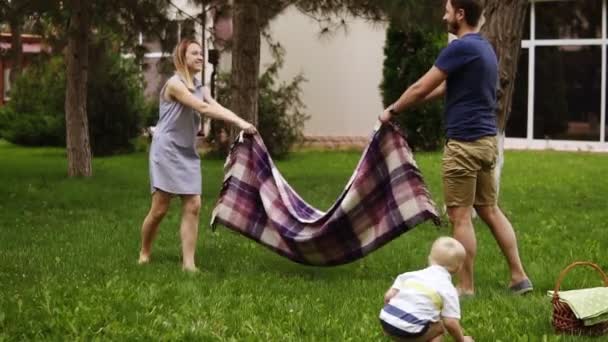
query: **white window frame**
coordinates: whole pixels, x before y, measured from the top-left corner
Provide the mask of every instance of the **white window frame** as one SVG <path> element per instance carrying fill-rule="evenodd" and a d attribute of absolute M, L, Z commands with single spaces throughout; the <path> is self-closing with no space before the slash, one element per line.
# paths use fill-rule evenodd
<path fill-rule="evenodd" d="M 528 87 L 527 126 L 526 138 L 506 138 L 505 143 L 505 147 L 513 149 L 541 149 L 574 150 L 595 151 L 608 152 L 608 142 L 606 138 L 606 93 L 607 81 L 606 77 L 607 69 L 607 48 L 608 44 L 607 25 L 607 0 L 597 0 L 602 2 L 602 34 L 601 38 L 591 39 L 535 39 L 536 17 L 536 8 L 535 3 L 540 2 L 555 2 L 564 0 L 530 0 L 530 38 L 522 41 L 521 49 L 528 49 Z M 534 139 L 535 69 L 535 57 L 536 47 L 541 46 L 573 46 L 571 45 L 584 46 L 601 46 L 601 82 L 600 137 L 598 141 L 582 141 L 542 139 Z"/>

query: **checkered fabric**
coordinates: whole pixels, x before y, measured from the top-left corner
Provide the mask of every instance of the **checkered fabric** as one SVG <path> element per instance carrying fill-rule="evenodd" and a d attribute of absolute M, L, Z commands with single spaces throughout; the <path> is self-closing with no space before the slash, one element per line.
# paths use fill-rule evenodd
<path fill-rule="evenodd" d="M 316 209 L 304 201 L 289 185 L 275 166 L 260 136 L 241 135 L 233 147 L 226 161 L 224 183 L 212 216 L 211 225 L 220 224 L 249 238 L 296 262 L 309 265 L 328 266 L 348 263 L 363 257 L 406 232 L 418 224 L 430 219 L 438 226 L 439 220 L 435 207 L 403 134 L 394 124 L 382 124 L 375 130 L 349 182 L 334 204 L 325 212 Z"/>

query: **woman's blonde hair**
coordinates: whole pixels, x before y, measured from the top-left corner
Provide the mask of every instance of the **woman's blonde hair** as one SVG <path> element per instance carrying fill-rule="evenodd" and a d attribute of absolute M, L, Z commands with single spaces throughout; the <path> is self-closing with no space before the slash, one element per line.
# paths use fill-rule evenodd
<path fill-rule="evenodd" d="M 186 54 L 188 47 L 192 44 L 197 44 L 200 48 L 200 43 L 190 38 L 186 38 L 181 40 L 175 48 L 173 55 L 173 60 L 176 71 L 184 80 L 188 89 L 192 91 L 195 89 L 193 80 L 193 76 L 190 72 L 186 63 Z"/>

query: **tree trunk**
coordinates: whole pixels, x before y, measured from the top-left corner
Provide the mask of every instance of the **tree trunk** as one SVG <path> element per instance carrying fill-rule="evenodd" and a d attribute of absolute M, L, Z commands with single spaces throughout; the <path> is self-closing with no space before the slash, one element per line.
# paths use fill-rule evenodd
<path fill-rule="evenodd" d="M 23 64 L 23 60 L 22 33 L 22 27 L 23 23 L 21 22 L 20 18 L 15 18 L 11 18 L 9 23 L 11 32 L 11 67 L 10 80 L 12 84 L 20 74 L 22 69 Z"/>
<path fill-rule="evenodd" d="M 520 53 L 523 30 L 528 0 L 486 0 L 484 12 L 485 18 L 485 23 L 481 30 L 485 37 L 487 37 L 494 47 L 499 60 L 499 84 L 497 96 L 498 104 L 498 109 L 497 113 L 499 130 L 504 131 L 510 113 L 518 61 Z"/>
<path fill-rule="evenodd" d="M 201 46 L 203 53 L 204 58 L 203 65 L 205 66 L 201 72 L 201 81 L 203 85 L 206 85 L 207 66 L 209 49 L 207 42 L 206 36 L 207 26 L 207 18 L 208 14 L 207 1 L 201 1 L 200 5 L 202 9 L 200 16 L 201 24 Z M 207 138 L 210 131 L 211 125 L 211 118 L 202 115 L 201 125 L 199 130 L 205 139 Z M 215 87 L 211 83 L 211 91 L 213 97 L 214 95 L 213 88 Z"/>
<path fill-rule="evenodd" d="M 231 86 L 231 102 L 230 107 L 236 114 L 257 126 L 258 118 L 258 83 L 260 64 L 261 36 L 261 26 L 259 5 L 255 1 L 247 0 L 235 0 L 233 17 L 234 25 L 232 57 Z"/>
<path fill-rule="evenodd" d="M 83 176 L 88 177 L 92 175 L 91 156 L 87 112 L 87 87 L 88 65 L 88 45 L 90 25 L 90 9 L 87 0 L 74 0 L 69 3 L 71 12 L 68 28 L 68 43 L 66 51 L 66 96 L 65 103 L 66 125 L 66 140 L 68 163 L 68 177 L 74 177 Z"/>
<path fill-rule="evenodd" d="M 480 31 L 493 45 L 498 57 L 499 81 L 497 95 L 497 111 L 498 137 L 499 155 L 496 170 L 497 187 L 499 188 L 502 168 L 504 161 L 504 143 L 506 126 L 511 110 L 518 60 L 520 53 L 523 30 L 528 0 L 486 0 L 484 10 L 485 22 Z"/>

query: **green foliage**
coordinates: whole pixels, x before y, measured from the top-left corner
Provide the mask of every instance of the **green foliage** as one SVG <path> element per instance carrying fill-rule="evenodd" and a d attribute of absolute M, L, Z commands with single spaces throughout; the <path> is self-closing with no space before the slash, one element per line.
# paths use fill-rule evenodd
<path fill-rule="evenodd" d="M 11 90 L 11 99 L 6 106 L 0 108 L 0 135 L 8 141 L 18 144 L 30 146 L 61 146 L 65 145 L 65 125 L 64 110 L 65 88 L 65 66 L 61 58 L 56 57 L 47 61 L 43 61 L 23 71 L 22 75 L 16 79 Z"/>
<path fill-rule="evenodd" d="M 154 98 L 154 99 L 146 101 L 141 117 L 142 126 L 145 127 L 155 126 L 157 124 L 159 117 L 159 98 Z"/>
<path fill-rule="evenodd" d="M 303 130 L 305 121 L 310 117 L 303 112 L 305 106 L 300 99 L 301 89 L 301 84 L 306 79 L 301 75 L 296 76 L 290 83 L 284 83 L 276 87 L 276 81 L 280 65 L 276 63 L 269 67 L 266 71 L 260 78 L 259 115 L 259 120 L 258 124 L 261 136 L 263 137 L 272 156 L 279 158 L 286 156 L 292 146 L 303 138 Z"/>
<path fill-rule="evenodd" d="M 387 31 L 387 36 L 384 50 L 385 56 L 383 67 L 383 80 L 380 86 L 384 105 L 387 106 L 396 101 L 407 88 L 421 77 L 433 64 L 441 48 L 447 40 L 445 34 L 432 31 L 423 31 L 412 27 L 405 32 L 392 22 Z M 396 118 L 408 136 L 408 142 L 414 150 L 435 150 L 441 146 L 443 134 L 442 122 L 443 108 L 441 101 L 434 101 L 411 109 Z"/>
<path fill-rule="evenodd" d="M 95 67 L 90 69 L 88 89 L 88 103 L 87 107 L 89 122 L 89 128 L 92 152 L 96 155 L 106 155 L 115 153 L 132 151 L 133 147 L 130 140 L 140 133 L 140 120 L 147 107 L 143 95 L 141 75 L 137 67 L 132 61 L 122 58 L 119 53 L 103 53 L 108 47 L 101 44 L 94 48 L 91 53 L 89 63 Z"/>
<path fill-rule="evenodd" d="M 133 62 L 122 58 L 120 54 L 103 44 L 91 47 L 87 107 L 91 147 L 94 155 L 105 155 L 133 150 L 131 139 L 140 133 L 142 114 L 149 113 L 153 104 L 145 104 L 139 70 Z M 64 113 L 65 91 L 65 65 L 61 57 L 54 57 L 47 61 L 42 61 L 27 69 L 14 85 L 11 101 L 0 112 L 0 134 L 13 143 L 32 146 L 65 146 L 65 122 Z"/>
<path fill-rule="evenodd" d="M 275 50 L 275 60 L 259 78 L 258 119 L 258 130 L 272 156 L 278 158 L 285 157 L 293 145 L 302 139 L 304 125 L 309 116 L 304 113 L 305 106 L 301 99 L 301 84 L 307 80 L 302 75 L 298 75 L 288 83 L 277 84 L 278 73 L 283 64 L 283 51 Z M 221 103 L 230 103 L 230 79 L 228 75 L 221 75 L 218 84 L 218 98 Z"/>
<path fill-rule="evenodd" d="M 338 28 L 348 27 L 348 20 L 352 17 L 363 18 L 372 22 L 382 22 L 391 21 L 408 30 L 413 28 L 425 31 L 435 29 L 439 24 L 444 11 L 445 0 L 429 0 L 421 1 L 399 0 L 298 0 L 281 0 L 280 2 L 293 4 L 303 13 L 314 18 L 320 25 L 322 34 L 331 32 Z M 273 7 L 268 6 L 260 6 L 265 8 L 269 7 L 272 12 Z"/>

